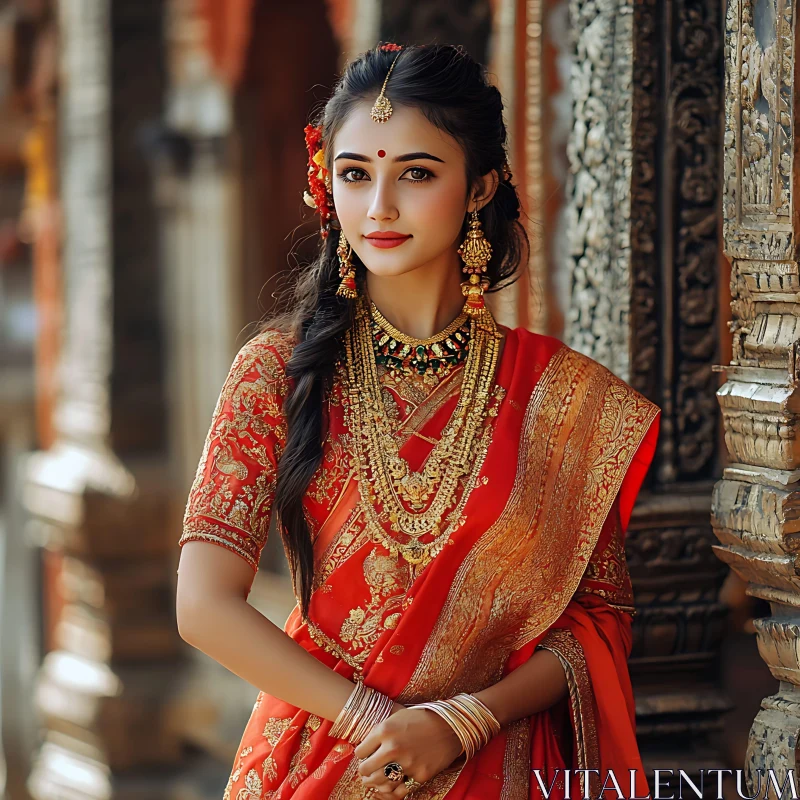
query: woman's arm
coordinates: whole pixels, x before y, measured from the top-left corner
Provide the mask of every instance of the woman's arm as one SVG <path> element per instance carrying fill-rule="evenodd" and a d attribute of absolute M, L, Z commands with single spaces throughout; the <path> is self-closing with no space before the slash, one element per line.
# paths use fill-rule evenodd
<path fill-rule="evenodd" d="M 191 540 L 182 547 L 177 586 L 177 622 L 180 635 L 186 641 L 256 687 L 282 700 L 328 720 L 335 720 L 354 687 L 353 683 L 318 660 L 245 601 L 253 578 L 253 569 L 239 555 L 213 544 Z"/>
<path fill-rule="evenodd" d="M 543 649 L 537 651 L 526 661 L 499 681 L 486 689 L 472 693 L 492 711 L 502 726 L 506 725 L 519 719 L 549 708 L 568 693 L 568 684 L 564 669 L 558 657 L 550 650 Z"/>

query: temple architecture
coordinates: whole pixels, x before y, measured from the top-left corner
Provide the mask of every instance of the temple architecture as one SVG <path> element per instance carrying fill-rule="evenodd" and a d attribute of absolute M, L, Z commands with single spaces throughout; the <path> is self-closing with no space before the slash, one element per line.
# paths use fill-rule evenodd
<path fill-rule="evenodd" d="M 219 798 L 256 690 L 180 641 L 174 622 L 174 588 L 181 515 L 219 389 L 234 356 L 310 252 L 317 223 L 302 203 L 306 158 L 302 129 L 348 58 L 380 41 L 459 43 L 488 65 L 505 99 L 512 172 L 522 191 L 532 249 L 520 281 L 490 300 L 500 321 L 552 334 L 605 364 L 663 409 L 659 450 L 631 522 L 626 548 L 637 604 L 630 667 L 636 694 L 637 732 L 647 769 L 744 768 L 753 788 L 757 770 L 796 768 L 800 720 L 800 570 L 795 565 L 800 499 L 800 398 L 800 276 L 795 237 L 794 92 L 796 31 L 792 5 L 780 0 L 489 0 L 302 0 L 12 0 L 0 6 L 0 69 L 5 77 L 0 112 L 14 123 L 0 142 L 0 167 L 20 185 L 0 194 L 0 289 L 8 263 L 28 265 L 37 320 L 29 383 L 6 392 L 13 366 L 0 359 L 0 405 L 26 424 L 0 426 L 0 455 L 18 480 L 0 486 L 0 636 L 20 657 L 0 656 L 0 796 L 8 800 L 209 800 Z M 760 658 L 751 687 L 765 687 L 741 734 L 749 742 L 735 764 L 724 744 L 724 727 L 743 699 L 728 689 L 724 646 L 731 629 L 731 596 L 744 602 Z M 293 604 L 282 545 L 271 535 L 249 600 L 281 626 Z M 21 597 L 24 613 L 7 611 Z"/>

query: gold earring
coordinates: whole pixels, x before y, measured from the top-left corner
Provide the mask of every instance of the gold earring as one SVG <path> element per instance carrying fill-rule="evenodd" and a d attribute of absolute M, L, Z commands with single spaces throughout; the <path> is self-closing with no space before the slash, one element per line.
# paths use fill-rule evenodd
<path fill-rule="evenodd" d="M 459 248 L 458 253 L 464 261 L 463 271 L 469 278 L 461 284 L 462 292 L 466 298 L 464 310 L 471 315 L 480 315 L 485 309 L 483 294 L 489 286 L 489 280 L 482 276 L 487 270 L 487 266 L 492 256 L 492 246 L 483 233 L 476 208 L 471 214 L 467 236 Z"/>
<path fill-rule="evenodd" d="M 339 242 L 336 250 L 339 260 L 339 274 L 342 279 L 336 292 L 337 296 L 343 297 L 349 299 L 353 299 L 357 297 L 357 290 L 355 280 L 355 268 L 352 262 L 352 247 L 347 240 L 342 228 L 339 233 Z"/>

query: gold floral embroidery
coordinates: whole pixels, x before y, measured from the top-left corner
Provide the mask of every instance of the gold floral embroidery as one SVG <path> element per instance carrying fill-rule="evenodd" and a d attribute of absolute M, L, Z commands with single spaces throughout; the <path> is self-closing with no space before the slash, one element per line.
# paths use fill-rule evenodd
<path fill-rule="evenodd" d="M 262 767 L 264 779 L 273 782 L 277 780 L 278 775 L 277 764 L 272 756 L 268 756 L 264 761 Z"/>
<path fill-rule="evenodd" d="M 223 800 L 231 800 L 231 793 L 233 784 L 239 780 L 243 767 L 244 758 L 254 751 L 251 746 L 246 747 L 240 752 L 237 765 L 233 770 L 229 778 L 223 794 Z"/>
<path fill-rule="evenodd" d="M 323 458 L 306 492 L 307 496 L 316 503 L 327 503 L 331 505 L 336 501 L 338 495 L 343 489 L 345 485 L 345 478 L 350 470 L 348 446 L 349 434 L 340 434 L 334 438 L 329 434 L 326 438 L 323 449 Z"/>
<path fill-rule="evenodd" d="M 363 526 L 359 521 L 361 513 L 359 509 L 355 507 L 351 512 L 349 517 L 320 558 L 319 563 L 315 568 L 313 587 L 315 591 L 325 591 L 327 587 L 323 584 L 333 572 L 366 544 L 367 538 Z"/>
<path fill-rule="evenodd" d="M 262 800 L 263 788 L 262 780 L 255 769 L 250 769 L 245 778 L 245 787 L 239 790 L 237 796 L 237 800 Z"/>
<path fill-rule="evenodd" d="M 321 779 L 325 774 L 330 765 L 338 763 L 353 754 L 353 745 L 347 742 L 341 741 L 335 744 L 318 767 L 314 771 L 311 776 L 313 779 Z"/>
<path fill-rule="evenodd" d="M 396 613 L 392 614 L 393 622 L 388 625 L 381 622 L 386 612 L 396 608 L 401 603 L 409 584 L 410 575 L 408 565 L 380 552 L 374 546 L 363 562 L 363 572 L 370 594 L 370 600 L 364 605 L 351 609 L 341 628 L 339 637 L 352 653 L 365 649 L 370 650 L 386 628 L 396 627 L 400 614 Z"/>
<path fill-rule="evenodd" d="M 270 717 L 267 722 L 263 731 L 263 735 L 274 749 L 281 737 L 291 724 L 292 718 L 290 717 L 284 718 Z"/>
<path fill-rule="evenodd" d="M 311 714 L 302 729 L 300 735 L 298 747 L 291 759 L 289 767 L 289 774 L 287 777 L 287 781 L 292 788 L 296 788 L 309 774 L 309 769 L 307 765 L 303 763 L 303 759 L 311 752 L 312 747 L 310 739 L 312 732 L 318 730 L 321 724 L 321 718 Z"/>
<path fill-rule="evenodd" d="M 256 569 L 260 553 L 266 541 L 277 471 L 276 467 L 286 435 L 286 426 L 282 411 L 282 401 L 288 390 L 284 369 L 291 347 L 288 337 L 275 331 L 265 331 L 239 349 L 220 393 L 187 502 L 179 545 L 194 540 L 209 542 L 225 547 L 236 553 Z"/>
<path fill-rule="evenodd" d="M 308 620 L 306 622 L 308 632 L 312 639 L 319 647 L 332 654 L 352 667 L 356 673 L 354 680 L 358 680 L 363 670 L 363 664 L 369 655 L 369 650 L 362 650 L 355 655 L 351 655 L 343 648 L 339 642 L 326 634 L 316 625 L 312 621 Z"/>

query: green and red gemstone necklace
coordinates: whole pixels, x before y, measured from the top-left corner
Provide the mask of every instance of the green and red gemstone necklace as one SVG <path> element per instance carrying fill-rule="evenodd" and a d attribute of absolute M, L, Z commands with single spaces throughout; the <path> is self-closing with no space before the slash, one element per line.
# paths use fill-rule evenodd
<path fill-rule="evenodd" d="M 412 371 L 419 375 L 430 373 L 437 375 L 450 369 L 466 359 L 469 350 L 470 330 L 470 316 L 464 311 L 442 331 L 426 339 L 418 339 L 403 333 L 393 326 L 381 313 L 372 301 L 370 307 L 371 331 L 376 363 L 390 370 Z"/>

